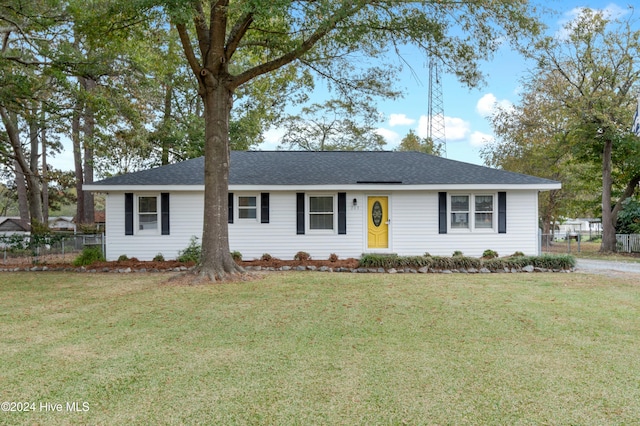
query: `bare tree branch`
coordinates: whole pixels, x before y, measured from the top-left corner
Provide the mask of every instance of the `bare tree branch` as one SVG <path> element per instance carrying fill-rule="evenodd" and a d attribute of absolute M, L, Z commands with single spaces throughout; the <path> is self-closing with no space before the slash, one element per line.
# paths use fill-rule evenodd
<path fill-rule="evenodd" d="M 201 66 L 193 50 L 189 36 L 185 24 L 177 24 L 176 26 L 183 49 L 188 62 L 192 70 L 195 75 L 200 75 Z"/>

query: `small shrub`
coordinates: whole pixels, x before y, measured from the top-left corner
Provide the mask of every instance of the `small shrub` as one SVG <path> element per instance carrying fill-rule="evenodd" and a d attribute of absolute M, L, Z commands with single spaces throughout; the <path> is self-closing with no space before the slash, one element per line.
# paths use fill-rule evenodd
<path fill-rule="evenodd" d="M 201 245 L 197 243 L 197 237 L 192 236 L 189 245 L 183 250 L 179 251 L 177 259 L 180 262 L 186 263 L 191 262 L 197 263 L 200 261 L 201 253 Z"/>
<path fill-rule="evenodd" d="M 479 269 L 481 266 L 481 261 L 480 259 L 462 256 L 457 256 L 452 259 L 454 265 L 453 269 L 472 269 L 470 268 Z"/>
<path fill-rule="evenodd" d="M 153 259 L 153 261 L 158 262 L 164 262 L 165 260 L 164 255 L 163 257 L 162 253 L 158 253 Z"/>
<path fill-rule="evenodd" d="M 520 251 L 516 251 L 513 255 L 512 253 L 512 257 L 524 257 L 525 255 L 524 253 Z"/>
<path fill-rule="evenodd" d="M 405 256 L 400 258 L 403 267 L 404 266 L 419 268 L 427 266 L 431 266 L 431 258 L 426 257 L 422 256 Z"/>
<path fill-rule="evenodd" d="M 31 235 L 46 235 L 50 234 L 50 230 L 48 224 L 39 222 L 36 220 L 32 220 L 30 226 L 31 224 Z"/>
<path fill-rule="evenodd" d="M 334 262 L 338 261 L 339 258 L 337 254 L 333 253 L 331 255 L 330 253 L 329 260 L 330 262 Z"/>
<path fill-rule="evenodd" d="M 462 252 L 458 250 L 457 250 L 453 252 L 452 257 L 462 257 L 464 256 L 463 252 Z"/>
<path fill-rule="evenodd" d="M 73 265 L 77 267 L 82 266 L 87 266 L 92 264 L 96 262 L 100 262 L 105 261 L 105 258 L 100 247 L 96 246 L 85 246 L 80 255 L 73 261 Z"/>
<path fill-rule="evenodd" d="M 127 255 L 125 254 L 123 254 L 119 256 L 117 260 L 120 262 L 128 261 L 129 259 Z"/>
<path fill-rule="evenodd" d="M 488 249 L 483 252 L 482 257 L 484 259 L 493 259 L 498 257 L 498 253 L 496 251 L 489 249 Z"/>
<path fill-rule="evenodd" d="M 534 267 L 538 267 L 553 270 L 564 270 L 573 268 L 576 264 L 576 260 L 574 256 L 568 254 L 558 255 L 546 254 L 544 255 L 530 258 L 530 262 Z"/>
<path fill-rule="evenodd" d="M 363 254 L 359 262 L 361 267 L 376 268 L 386 268 L 384 269 L 393 268 L 399 266 L 399 258 L 397 254 L 383 254 L 370 253 L 366 254 Z"/>
<path fill-rule="evenodd" d="M 433 269 L 442 270 L 448 270 L 455 269 L 456 262 L 454 258 L 450 257 L 446 257 L 434 256 L 432 266 Z"/>
<path fill-rule="evenodd" d="M 294 256 L 294 260 L 301 261 L 306 261 L 311 260 L 311 257 L 309 253 L 302 251 L 298 251 Z"/>
<path fill-rule="evenodd" d="M 77 224 L 77 227 L 80 232 L 84 234 L 96 234 L 100 233 L 98 226 L 99 225 L 93 224 Z"/>
<path fill-rule="evenodd" d="M 242 261 L 242 254 L 238 251 L 233 251 L 232 250 L 231 255 L 234 261 Z"/>
<path fill-rule="evenodd" d="M 261 257 L 261 260 L 264 261 L 270 261 L 272 260 L 272 256 L 268 253 L 264 253 Z"/>
<path fill-rule="evenodd" d="M 492 271 L 502 270 L 506 267 L 511 267 L 506 259 L 495 258 L 491 258 L 489 259 L 483 260 L 482 265 L 486 268 Z"/>

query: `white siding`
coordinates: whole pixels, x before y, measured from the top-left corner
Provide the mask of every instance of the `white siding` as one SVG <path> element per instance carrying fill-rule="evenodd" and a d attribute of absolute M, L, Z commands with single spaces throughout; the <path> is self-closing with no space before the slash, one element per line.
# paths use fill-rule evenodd
<path fill-rule="evenodd" d="M 486 249 L 496 250 L 500 256 L 510 255 L 517 251 L 530 255 L 538 255 L 538 220 L 537 191 L 508 191 L 507 196 L 507 233 L 501 234 L 496 230 L 448 230 L 447 234 L 438 234 L 438 193 L 402 192 L 393 194 L 392 221 L 393 252 L 402 255 L 412 255 L 428 253 L 432 255 L 449 256 L 458 250 L 471 257 L 480 257 Z M 493 214 L 497 220 L 497 209 Z"/>
<path fill-rule="evenodd" d="M 260 223 L 260 193 L 234 191 L 235 201 L 239 195 L 257 196 L 258 219 L 238 219 L 237 205 L 234 211 L 234 223 L 229 225 L 230 249 L 241 253 L 245 260 L 260 258 L 264 252 L 281 259 L 291 259 L 299 251 L 306 251 L 315 259 L 327 259 L 333 252 L 341 258 L 359 257 L 366 252 L 367 195 L 384 195 L 389 197 L 390 221 L 390 243 L 389 252 L 404 255 L 420 255 L 428 252 L 433 255 L 449 256 L 458 249 L 468 256 L 479 257 L 485 249 L 493 249 L 503 257 L 520 250 L 528 255 L 536 255 L 538 250 L 537 190 L 507 192 L 507 234 L 500 234 L 495 230 L 480 232 L 457 232 L 449 230 L 447 234 L 438 234 L 438 193 L 433 191 L 346 192 L 347 235 L 339 235 L 336 230 L 329 232 L 315 232 L 307 230 L 304 235 L 296 235 L 296 191 L 270 192 L 270 223 Z M 187 247 L 191 236 L 202 237 L 203 192 L 172 192 L 170 198 L 170 235 L 124 235 L 124 194 L 111 192 L 107 197 L 106 215 L 107 257 L 111 261 L 123 254 L 143 260 L 149 260 L 161 252 L 166 259 L 176 258 L 179 251 Z M 327 192 L 307 192 L 307 194 L 327 194 Z M 355 197 L 357 205 L 352 205 Z M 305 218 L 308 227 L 308 214 Z"/>
<path fill-rule="evenodd" d="M 359 207 L 353 207 L 352 200 L 358 196 L 347 192 L 347 235 L 338 235 L 337 230 L 316 232 L 307 230 L 304 235 L 296 235 L 296 192 L 279 192 L 270 194 L 270 223 L 260 223 L 259 218 L 255 220 L 241 219 L 235 218 L 234 223 L 229 225 L 230 250 L 239 251 L 245 260 L 259 258 L 266 253 L 281 259 L 292 259 L 297 252 L 304 251 L 310 254 L 313 259 L 328 259 L 330 254 L 335 253 L 341 258 L 358 257 L 362 254 L 362 216 Z M 234 192 L 235 197 L 245 195 L 257 195 L 259 204 L 259 194 L 252 193 Z M 324 191 L 319 193 L 308 192 L 305 194 L 332 195 Z M 337 209 L 333 213 L 337 219 Z M 308 227 L 308 214 L 305 218 Z"/>
<path fill-rule="evenodd" d="M 184 249 L 188 246 L 191 236 L 202 237 L 203 194 L 195 192 L 170 193 L 170 235 L 138 235 L 129 235 L 125 235 L 124 206 L 124 193 L 109 193 L 106 198 L 106 254 L 107 260 L 115 260 L 121 255 L 126 255 L 130 258 L 134 257 L 140 260 L 150 260 L 158 254 L 162 254 L 165 259 L 176 259 L 179 251 Z M 136 193 L 136 195 L 158 195 L 158 193 Z"/>

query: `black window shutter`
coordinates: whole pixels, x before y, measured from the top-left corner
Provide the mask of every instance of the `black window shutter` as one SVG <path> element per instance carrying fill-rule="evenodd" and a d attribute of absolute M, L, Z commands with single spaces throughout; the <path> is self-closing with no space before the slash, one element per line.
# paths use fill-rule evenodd
<path fill-rule="evenodd" d="M 234 219 L 233 200 L 233 193 L 229 192 L 231 193 L 228 193 L 228 223 L 234 223 Z"/>
<path fill-rule="evenodd" d="M 346 225 L 346 192 L 339 192 L 338 195 L 338 234 L 347 234 Z"/>
<path fill-rule="evenodd" d="M 297 221 L 296 230 L 296 234 L 305 234 L 305 193 L 296 193 L 296 223 Z"/>
<path fill-rule="evenodd" d="M 447 234 L 447 192 L 438 192 L 439 204 L 438 214 L 439 222 L 439 234 Z"/>
<path fill-rule="evenodd" d="M 498 233 L 507 233 L 506 209 L 507 211 L 506 204 L 506 192 L 498 192 Z"/>
<path fill-rule="evenodd" d="M 161 235 L 170 235 L 170 212 L 169 197 L 169 193 L 161 193 Z"/>
<path fill-rule="evenodd" d="M 261 223 L 269 223 L 269 213 L 270 209 L 269 204 L 269 193 L 261 193 Z"/>
<path fill-rule="evenodd" d="M 133 225 L 134 219 L 133 221 L 134 216 L 133 211 L 133 193 L 125 193 L 125 235 L 133 235 Z"/>

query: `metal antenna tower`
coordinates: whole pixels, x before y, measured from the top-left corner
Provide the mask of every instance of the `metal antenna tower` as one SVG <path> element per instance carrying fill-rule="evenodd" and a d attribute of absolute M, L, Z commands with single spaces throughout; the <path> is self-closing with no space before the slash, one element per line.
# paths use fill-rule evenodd
<path fill-rule="evenodd" d="M 431 139 L 435 146 L 439 145 L 442 147 L 443 157 L 447 157 L 445 130 L 445 123 L 443 103 L 442 81 L 440 75 L 439 69 L 436 61 L 433 58 L 429 60 L 429 76 L 428 99 L 428 138 Z"/>

